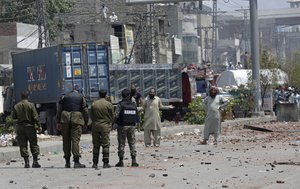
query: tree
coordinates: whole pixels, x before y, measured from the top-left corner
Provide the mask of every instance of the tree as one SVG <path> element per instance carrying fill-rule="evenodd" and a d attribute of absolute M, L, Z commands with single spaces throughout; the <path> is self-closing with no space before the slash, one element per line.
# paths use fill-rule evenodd
<path fill-rule="evenodd" d="M 295 52 L 291 60 L 286 63 L 283 67 L 283 70 L 288 74 L 289 80 L 290 85 L 292 85 L 300 89 L 300 76 L 299 78 L 300 72 L 300 52 Z"/>
<path fill-rule="evenodd" d="M 261 68 L 260 75 L 261 95 L 262 105 L 264 105 L 264 99 L 268 92 L 274 88 L 277 85 L 279 77 L 280 72 L 279 71 L 280 66 L 278 64 L 274 56 L 266 50 L 263 50 L 260 56 L 260 70 Z M 252 81 L 252 73 L 249 73 L 248 77 L 248 81 Z M 250 82 L 248 85 L 251 89 L 252 88 L 255 86 L 254 84 Z M 268 70 L 270 71 L 262 71 L 262 69 Z"/>
<path fill-rule="evenodd" d="M 262 55 L 261 53 L 260 68 L 263 69 L 278 69 L 279 67 L 279 66 L 274 56 L 266 50 L 263 50 Z"/>
<path fill-rule="evenodd" d="M 43 17 L 44 19 L 42 24 L 49 32 L 49 37 L 52 41 L 56 37 L 57 33 L 62 30 L 62 26 L 63 26 L 61 18 L 59 14 L 68 12 L 72 9 L 74 4 L 74 0 L 5 0 L 0 2 L 0 6 L 3 6 L 3 11 L 0 15 L 0 22 L 20 22 L 30 24 L 37 24 L 40 22 L 40 18 Z M 42 2 L 45 12 L 39 10 L 43 10 L 38 7 L 42 5 L 37 2 Z"/>

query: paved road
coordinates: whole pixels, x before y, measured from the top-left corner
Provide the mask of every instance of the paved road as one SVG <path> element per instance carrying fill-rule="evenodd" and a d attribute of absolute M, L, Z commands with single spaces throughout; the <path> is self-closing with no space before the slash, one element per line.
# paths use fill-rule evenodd
<path fill-rule="evenodd" d="M 103 188 L 115 189 L 122 188 L 126 189 L 155 188 L 244 188 L 249 189 L 260 188 L 272 189 L 287 188 L 299 188 L 300 182 L 299 178 L 300 174 L 300 169 L 299 165 L 278 165 L 273 162 L 299 162 L 300 157 L 298 141 L 289 141 L 285 140 L 281 142 L 269 140 L 269 134 L 265 133 L 253 135 L 253 131 L 246 131 L 241 135 L 240 130 L 233 127 L 229 130 L 226 130 L 220 140 L 218 146 L 211 145 L 198 145 L 199 140 L 203 137 L 193 133 L 181 135 L 165 135 L 159 148 L 151 147 L 145 148 L 141 140 L 138 141 L 137 146 L 139 167 L 135 168 L 130 167 L 130 159 L 125 160 L 126 167 L 122 168 L 113 167 L 109 169 L 101 169 L 97 170 L 90 168 L 92 156 L 91 149 L 92 145 L 83 145 L 82 154 L 82 163 L 86 164 L 88 168 L 82 169 L 63 169 L 64 163 L 61 152 L 53 152 L 45 154 L 41 158 L 40 162 L 44 168 L 38 169 L 24 169 L 21 161 L 5 163 L 0 163 L 0 188 L 66 188 L 68 189 Z M 117 148 L 114 143 L 111 147 L 111 165 L 117 164 Z M 125 156 L 129 158 L 130 156 L 127 148 Z"/>

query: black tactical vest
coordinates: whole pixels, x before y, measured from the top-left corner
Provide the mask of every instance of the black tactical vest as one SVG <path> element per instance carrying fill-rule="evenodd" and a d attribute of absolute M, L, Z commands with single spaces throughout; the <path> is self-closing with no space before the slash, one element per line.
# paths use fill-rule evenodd
<path fill-rule="evenodd" d="M 82 112 L 82 106 L 83 96 L 80 94 L 76 92 L 72 92 L 64 96 L 61 103 L 62 103 L 62 109 L 69 112 L 77 111 L 78 112 Z"/>
<path fill-rule="evenodd" d="M 135 126 L 137 121 L 137 109 L 136 104 L 130 101 L 121 101 L 120 104 L 121 109 L 119 115 L 119 116 L 117 120 L 117 124 L 120 126 Z"/>

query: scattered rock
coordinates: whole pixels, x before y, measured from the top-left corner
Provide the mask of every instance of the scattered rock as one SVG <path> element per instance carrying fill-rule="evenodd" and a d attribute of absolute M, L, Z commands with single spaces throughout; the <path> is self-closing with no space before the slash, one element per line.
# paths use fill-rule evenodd
<path fill-rule="evenodd" d="M 41 188 L 43 189 L 48 189 L 48 185 L 47 187 L 46 185 Z"/>
<path fill-rule="evenodd" d="M 285 181 L 277 180 L 276 183 L 281 184 L 285 183 Z"/>
<path fill-rule="evenodd" d="M 7 162 L 6 165 L 10 165 L 10 162 Z"/>
<path fill-rule="evenodd" d="M 163 176 L 166 177 L 169 175 L 165 173 L 164 172 Z"/>
<path fill-rule="evenodd" d="M 228 188 L 230 186 L 226 185 L 222 185 L 222 188 Z"/>
<path fill-rule="evenodd" d="M 17 162 L 17 160 L 15 159 L 11 159 L 10 163 L 11 162 Z"/>
<path fill-rule="evenodd" d="M 14 181 L 12 180 L 10 180 L 9 183 L 14 183 Z"/>
<path fill-rule="evenodd" d="M 155 174 L 153 173 L 149 175 L 149 177 L 154 178 L 155 176 Z"/>
<path fill-rule="evenodd" d="M 184 134 L 184 132 L 180 132 L 173 135 L 177 136 L 183 136 Z"/>

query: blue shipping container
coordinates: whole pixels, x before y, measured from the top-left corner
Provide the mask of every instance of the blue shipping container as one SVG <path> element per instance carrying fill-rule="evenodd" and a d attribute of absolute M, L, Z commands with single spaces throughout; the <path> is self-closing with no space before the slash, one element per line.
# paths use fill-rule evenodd
<path fill-rule="evenodd" d="M 98 97 L 98 91 L 101 89 L 106 89 L 110 94 L 109 85 L 109 65 L 108 50 L 107 46 L 96 43 L 78 43 L 74 44 L 68 44 L 60 45 L 19 53 L 13 54 L 13 64 L 14 84 L 15 98 L 16 102 L 20 100 L 20 93 L 25 90 L 30 90 L 30 100 L 35 103 L 53 103 L 57 102 L 62 94 L 70 92 L 75 85 L 78 85 L 87 99 L 92 101 Z"/>

